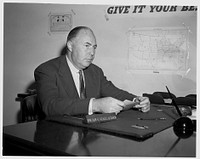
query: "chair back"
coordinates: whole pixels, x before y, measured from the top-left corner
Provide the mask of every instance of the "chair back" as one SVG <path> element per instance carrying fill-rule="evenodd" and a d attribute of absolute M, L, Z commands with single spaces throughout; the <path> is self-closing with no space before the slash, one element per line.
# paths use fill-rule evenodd
<path fill-rule="evenodd" d="M 38 102 L 37 95 L 38 94 L 34 94 L 29 96 L 28 96 L 23 99 L 22 104 L 22 122 L 26 122 L 31 121 L 42 119 L 44 118 L 44 114 Z"/>

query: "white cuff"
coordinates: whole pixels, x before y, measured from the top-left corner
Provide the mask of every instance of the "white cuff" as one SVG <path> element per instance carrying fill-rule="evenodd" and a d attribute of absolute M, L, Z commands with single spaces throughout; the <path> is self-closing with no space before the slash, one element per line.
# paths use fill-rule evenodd
<path fill-rule="evenodd" d="M 93 101 L 95 98 L 91 98 L 89 104 L 88 111 L 88 115 L 92 115 L 93 113 L 92 109 L 92 105 Z"/>

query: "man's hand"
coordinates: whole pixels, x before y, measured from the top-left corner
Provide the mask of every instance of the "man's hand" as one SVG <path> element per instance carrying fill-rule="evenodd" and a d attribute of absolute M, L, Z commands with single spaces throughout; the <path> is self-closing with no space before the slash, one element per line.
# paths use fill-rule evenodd
<path fill-rule="evenodd" d="M 111 113 L 115 113 L 117 114 L 122 110 L 124 106 L 124 102 L 121 101 L 111 97 L 104 97 L 106 98 L 94 99 L 93 101 L 92 108 L 93 112 Z"/>
<path fill-rule="evenodd" d="M 137 108 L 141 111 L 144 112 L 148 112 L 150 109 L 150 102 L 148 97 L 145 97 L 140 96 L 136 97 L 135 101 L 138 102 L 140 103 L 134 107 Z"/>

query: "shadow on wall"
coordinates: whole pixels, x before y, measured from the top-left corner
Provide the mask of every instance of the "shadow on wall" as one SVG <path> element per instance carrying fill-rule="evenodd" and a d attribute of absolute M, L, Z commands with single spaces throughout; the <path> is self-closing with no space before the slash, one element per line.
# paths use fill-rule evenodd
<path fill-rule="evenodd" d="M 22 106 L 22 102 L 23 98 L 29 94 L 35 94 L 36 92 L 36 85 L 35 80 L 32 80 L 27 86 L 25 89 L 25 92 L 19 93 L 17 99 L 16 97 L 15 101 L 20 102 L 20 109 L 17 113 L 16 119 L 17 117 L 17 122 L 20 123 L 22 122 L 22 112 L 21 108 Z M 66 53 L 66 46 L 63 46 L 60 51 L 59 56 L 61 55 L 65 55 Z M 49 60 L 48 58 L 46 61 Z"/>

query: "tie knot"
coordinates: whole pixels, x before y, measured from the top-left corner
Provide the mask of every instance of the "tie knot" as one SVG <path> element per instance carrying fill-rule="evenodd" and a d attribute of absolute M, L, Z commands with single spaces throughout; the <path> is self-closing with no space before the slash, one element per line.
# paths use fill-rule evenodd
<path fill-rule="evenodd" d="M 81 76 L 82 74 L 82 70 L 79 70 L 78 72 Z"/>

